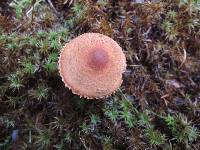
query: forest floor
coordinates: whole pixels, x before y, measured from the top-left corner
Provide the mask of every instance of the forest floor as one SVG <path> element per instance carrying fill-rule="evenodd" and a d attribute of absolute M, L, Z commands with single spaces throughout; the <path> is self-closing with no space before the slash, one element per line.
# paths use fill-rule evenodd
<path fill-rule="evenodd" d="M 14 149 L 21 150 L 25 149 L 70 150 L 163 150 L 183 150 L 187 149 L 200 150 L 200 39 L 200 2 L 189 0 L 165 0 L 158 2 L 138 0 L 40 0 L 0 0 L 0 150 Z M 87 100 L 74 94 L 64 86 L 58 71 L 58 57 L 63 45 L 78 35 L 88 32 L 96 32 L 104 34 L 112 38 L 119 43 L 125 53 L 127 61 L 127 69 L 123 76 L 123 83 L 119 90 L 109 98 L 98 100 Z"/>

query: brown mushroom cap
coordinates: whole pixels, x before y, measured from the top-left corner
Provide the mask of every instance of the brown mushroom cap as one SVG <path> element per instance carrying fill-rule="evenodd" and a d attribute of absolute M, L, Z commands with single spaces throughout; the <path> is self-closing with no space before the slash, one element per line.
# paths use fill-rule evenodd
<path fill-rule="evenodd" d="M 124 54 L 120 46 L 112 39 L 107 36 L 97 33 L 86 33 L 77 37 L 65 45 L 61 53 L 59 60 L 59 70 L 63 81 L 68 88 L 72 90 L 72 92 L 81 96 L 85 97 L 89 99 L 96 98 L 101 98 L 106 97 L 110 95 L 118 89 L 122 82 L 122 74 L 126 68 L 126 59 Z"/>

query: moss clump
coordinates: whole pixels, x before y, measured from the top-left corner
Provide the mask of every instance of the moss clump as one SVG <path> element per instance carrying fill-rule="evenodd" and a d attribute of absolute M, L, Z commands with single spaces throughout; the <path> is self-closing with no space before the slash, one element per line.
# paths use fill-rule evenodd
<path fill-rule="evenodd" d="M 2 0 L 0 4 L 0 130 L 0 149 L 87 149 L 146 149 L 150 147 L 154 149 L 199 149 L 199 126 L 200 122 L 199 118 L 200 64 L 200 45 L 199 41 L 200 35 L 200 9 L 199 1 L 185 0 L 171 0 L 147 3 L 135 3 L 130 1 L 88 0 L 84 3 L 80 0 L 68 1 L 61 0 L 57 1 L 33 1 L 29 3 L 24 0 L 10 1 Z M 108 35 L 120 44 L 125 51 L 128 64 L 124 77 L 124 82 L 120 90 L 114 95 L 102 101 L 86 101 L 74 95 L 64 87 L 58 72 L 57 63 L 61 47 L 69 40 L 85 32 L 97 32 Z"/>

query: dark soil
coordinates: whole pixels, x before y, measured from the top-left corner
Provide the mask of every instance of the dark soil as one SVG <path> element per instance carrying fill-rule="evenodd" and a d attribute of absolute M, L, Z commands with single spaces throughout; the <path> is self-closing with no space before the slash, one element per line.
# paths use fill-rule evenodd
<path fill-rule="evenodd" d="M 155 2 L 136 3 L 129 0 L 88 0 L 84 1 L 78 0 L 55 0 L 33 1 L 29 3 L 24 3 L 21 7 L 21 17 L 17 17 L 17 6 L 11 6 L 12 0 L 0 0 L 0 149 L 60 149 L 115 150 L 152 150 L 159 149 L 169 150 L 200 149 L 200 140 L 199 136 L 200 122 L 200 28 L 200 6 L 190 0 L 184 3 L 178 0 Z M 57 68 L 57 58 L 63 45 L 75 37 L 86 32 L 97 32 L 107 35 L 117 41 L 124 51 L 127 61 L 127 69 L 123 76 L 123 83 L 119 90 L 109 98 L 97 100 L 89 100 L 80 98 L 64 86 Z M 110 114 L 115 111 L 117 118 L 111 119 L 116 115 Z M 56 54 L 53 61 L 52 54 Z"/>

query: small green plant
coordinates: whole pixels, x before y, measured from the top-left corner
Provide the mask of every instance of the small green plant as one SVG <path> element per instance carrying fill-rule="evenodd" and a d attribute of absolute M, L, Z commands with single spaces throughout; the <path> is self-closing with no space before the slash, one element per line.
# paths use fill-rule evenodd
<path fill-rule="evenodd" d="M 69 133 L 65 133 L 64 136 L 64 142 L 71 143 L 72 139 L 71 134 Z"/>
<path fill-rule="evenodd" d="M 72 29 L 76 24 L 77 21 L 75 17 L 73 17 L 65 21 L 65 24 L 66 28 Z"/>
<path fill-rule="evenodd" d="M 49 50 L 50 46 L 48 40 L 40 40 L 38 43 L 39 51 L 42 53 L 47 54 Z"/>
<path fill-rule="evenodd" d="M 20 63 L 22 67 L 22 70 L 25 74 L 32 75 L 38 70 L 38 66 L 34 64 L 28 59 L 25 59 Z"/>
<path fill-rule="evenodd" d="M 1 31 L 0 32 L 0 44 L 2 44 L 6 42 L 7 36 L 6 34 Z M 0 30 L 1 30 L 1 29 L 0 28 Z"/>
<path fill-rule="evenodd" d="M 168 116 L 166 117 L 164 117 L 164 119 L 167 125 L 172 131 L 174 133 L 176 130 L 176 122 L 174 117 L 168 114 Z"/>
<path fill-rule="evenodd" d="M 131 110 L 133 107 L 133 106 L 130 101 L 129 101 L 125 99 L 123 99 L 120 103 L 121 108 L 125 111 Z"/>
<path fill-rule="evenodd" d="M 189 19 L 187 22 L 188 29 L 190 33 L 195 29 L 195 27 L 199 26 L 200 22 L 200 20 L 198 19 Z"/>
<path fill-rule="evenodd" d="M 69 30 L 70 29 L 66 28 L 63 27 L 59 29 L 58 33 L 63 41 L 66 42 L 67 42 L 69 34 Z"/>
<path fill-rule="evenodd" d="M 11 4 L 10 2 L 10 6 L 14 8 L 15 9 L 16 17 L 17 19 L 21 19 L 22 17 L 23 10 L 30 5 L 32 1 L 30 0 L 13 0 Z"/>
<path fill-rule="evenodd" d="M 23 97 L 21 96 L 13 97 L 9 96 L 8 99 L 7 103 L 10 104 L 8 105 L 14 108 L 16 108 L 17 105 L 21 103 L 19 102 L 21 102 Z"/>
<path fill-rule="evenodd" d="M 48 37 L 50 41 L 55 40 L 57 40 L 58 36 L 58 35 L 57 31 L 51 30 L 49 33 Z"/>
<path fill-rule="evenodd" d="M 174 40 L 174 38 L 175 40 L 178 35 L 178 32 L 174 24 L 167 20 L 165 20 L 162 25 L 163 30 L 164 30 L 166 35 L 166 39 L 168 39 L 170 41 Z"/>
<path fill-rule="evenodd" d="M 133 114 L 128 111 L 121 111 L 120 114 L 121 114 L 121 118 L 124 119 L 125 123 L 127 124 L 129 128 L 131 128 L 135 125 L 136 121 L 135 116 L 134 118 Z"/>
<path fill-rule="evenodd" d="M 122 101 L 120 103 L 120 107 L 122 110 L 120 112 L 120 116 L 128 126 L 130 128 L 132 128 L 136 123 L 136 117 L 134 113 L 138 113 L 139 112 L 135 109 L 137 108 L 134 108 L 132 104 L 127 98 L 121 91 L 120 89 L 120 91 L 123 97 Z"/>
<path fill-rule="evenodd" d="M 62 118 L 54 117 L 55 121 L 50 123 L 52 124 L 52 127 L 53 129 L 57 129 L 62 130 L 64 126 L 65 122 L 66 121 Z"/>
<path fill-rule="evenodd" d="M 45 38 L 47 34 L 48 33 L 42 30 L 40 30 L 36 33 L 36 37 L 40 39 Z"/>
<path fill-rule="evenodd" d="M 29 143 L 23 142 L 23 143 L 19 145 L 19 147 L 21 150 L 25 150 L 33 148 L 31 147 L 33 146 Z"/>
<path fill-rule="evenodd" d="M 199 133 L 196 127 L 193 126 L 191 121 L 188 121 L 187 117 L 186 117 L 183 115 L 177 115 L 176 120 L 177 120 L 177 124 L 175 136 L 178 141 L 181 142 L 185 143 L 188 148 L 189 144 L 190 143 L 194 141 L 199 137 Z"/>
<path fill-rule="evenodd" d="M 37 89 L 31 90 L 29 92 L 30 96 L 34 98 L 35 99 L 36 99 L 41 102 L 42 99 L 46 100 L 48 98 L 48 94 L 49 88 L 46 87 L 42 85 L 43 86 L 38 86 Z"/>
<path fill-rule="evenodd" d="M 177 14 L 178 13 L 173 10 L 171 10 L 167 13 L 167 17 L 170 19 L 174 20 L 176 18 Z"/>
<path fill-rule="evenodd" d="M 57 52 L 53 52 L 51 53 L 50 53 L 47 60 L 45 60 L 44 67 L 45 68 L 47 72 L 51 73 L 56 71 L 57 70 L 57 66 L 58 54 Z"/>
<path fill-rule="evenodd" d="M 170 32 L 171 29 L 173 24 L 169 21 L 168 20 L 164 20 L 163 24 L 162 25 L 162 29 L 166 32 Z"/>
<path fill-rule="evenodd" d="M 80 127 L 82 132 L 86 134 L 88 134 L 90 132 L 90 128 L 85 122 L 83 123 L 82 123 Z"/>
<path fill-rule="evenodd" d="M 16 90 L 18 90 L 25 85 L 22 84 L 22 81 L 19 76 L 18 74 L 12 74 L 8 76 L 8 80 L 10 83 L 9 87 L 15 91 Z"/>
<path fill-rule="evenodd" d="M 99 5 L 103 7 L 104 7 L 109 4 L 107 3 L 110 1 L 106 0 L 98 0 L 97 3 Z"/>
<path fill-rule="evenodd" d="M 87 7 L 79 3 L 75 3 L 73 7 L 72 8 L 72 9 L 75 14 L 77 18 L 82 18 L 84 15 L 87 9 Z"/>
<path fill-rule="evenodd" d="M 49 129 L 45 129 L 43 130 L 39 130 L 38 134 L 39 132 L 39 135 L 35 138 L 37 138 L 36 143 L 37 144 L 39 149 L 48 149 L 51 144 L 51 139 L 53 134 L 51 130 Z"/>
<path fill-rule="evenodd" d="M 49 61 L 56 62 L 58 59 L 58 52 L 53 52 L 49 54 L 48 59 Z"/>
<path fill-rule="evenodd" d="M 21 41 L 19 41 L 21 45 L 21 47 L 26 46 L 24 45 L 29 44 L 29 42 L 32 38 L 33 37 L 29 34 L 23 34 L 22 36 L 21 34 L 21 38 L 20 36 Z"/>
<path fill-rule="evenodd" d="M 57 63 L 55 62 L 51 62 L 53 61 L 46 60 L 44 66 L 45 70 L 50 73 L 55 72 L 57 69 Z"/>
<path fill-rule="evenodd" d="M 61 46 L 58 40 L 56 39 L 52 40 L 51 39 L 50 46 L 51 48 L 55 50 L 57 50 L 61 48 Z"/>
<path fill-rule="evenodd" d="M 154 130 L 154 129 L 151 125 L 151 127 L 145 129 L 145 134 L 148 138 L 149 142 L 152 146 L 159 146 L 165 143 L 166 140 L 165 135 L 156 130 Z"/>
<path fill-rule="evenodd" d="M 189 4 L 187 3 L 192 4 L 199 4 L 200 2 L 199 0 L 180 0 L 179 4 Z"/>
<path fill-rule="evenodd" d="M 113 110 L 106 110 L 104 111 L 106 116 L 108 116 L 108 117 L 114 124 L 116 122 L 119 115 L 119 112 L 115 109 L 111 109 Z"/>
<path fill-rule="evenodd" d="M 112 142 L 113 144 L 113 139 L 109 136 L 105 136 L 102 138 L 103 150 L 112 150 L 113 149 Z"/>
<path fill-rule="evenodd" d="M 7 128 L 13 128 L 15 126 L 15 122 L 11 119 L 7 118 L 9 117 L 4 116 L 0 116 L 0 123 L 2 124 Z"/>
<path fill-rule="evenodd" d="M 7 44 L 7 49 L 14 51 L 14 50 L 18 49 L 18 47 L 16 43 L 12 42 Z"/>
<path fill-rule="evenodd" d="M 63 150 L 64 149 L 64 145 L 62 141 L 60 144 L 57 144 L 53 146 L 56 150 Z"/>
<path fill-rule="evenodd" d="M 38 42 L 37 38 L 33 37 L 31 38 L 30 38 L 29 42 L 31 46 L 38 47 Z"/>
<path fill-rule="evenodd" d="M 96 125 L 98 125 L 96 124 L 100 122 L 100 120 L 99 116 L 98 116 L 94 114 L 93 114 L 90 116 L 91 124 L 95 126 Z"/>
<path fill-rule="evenodd" d="M 144 111 L 144 112 L 139 113 L 139 118 L 138 122 L 140 126 L 144 126 L 148 128 L 149 127 L 151 126 L 150 119 L 148 111 Z"/>

